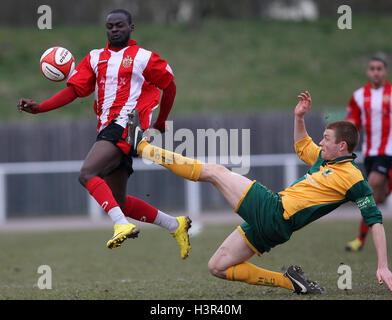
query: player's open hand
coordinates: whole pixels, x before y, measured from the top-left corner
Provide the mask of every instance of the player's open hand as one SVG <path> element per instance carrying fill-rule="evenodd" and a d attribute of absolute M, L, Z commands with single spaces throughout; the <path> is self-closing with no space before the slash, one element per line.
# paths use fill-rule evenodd
<path fill-rule="evenodd" d="M 29 113 L 33 113 L 33 114 L 37 112 L 39 104 L 33 100 L 29 99 L 21 98 L 19 101 L 18 106 L 17 106 L 19 111 L 21 112 L 24 111 Z"/>
<path fill-rule="evenodd" d="M 307 113 L 311 106 L 311 97 L 309 92 L 307 90 L 305 93 L 301 93 L 298 97 L 300 100 L 296 106 L 294 112 L 295 116 L 300 117 L 304 117 L 306 113 Z"/>
<path fill-rule="evenodd" d="M 389 289 L 390 290 L 392 291 L 392 275 L 391 271 L 387 268 L 378 268 L 377 271 L 376 276 L 377 274 L 378 281 L 380 285 L 384 283 L 385 282 Z"/>

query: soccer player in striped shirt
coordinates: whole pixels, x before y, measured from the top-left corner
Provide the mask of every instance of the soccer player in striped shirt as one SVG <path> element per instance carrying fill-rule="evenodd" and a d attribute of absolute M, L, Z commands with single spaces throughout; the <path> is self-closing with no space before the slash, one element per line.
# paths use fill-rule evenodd
<path fill-rule="evenodd" d="M 289 240 L 293 232 L 297 231 L 312 222 L 327 214 L 346 202 L 351 201 L 356 203 L 367 225 L 371 226 L 378 259 L 377 277 L 380 284 L 385 283 L 392 292 L 392 274 L 388 267 L 385 231 L 382 222 L 382 215 L 374 200 L 371 189 L 362 173 L 354 162 L 356 155 L 352 153 L 360 137 L 355 125 L 348 121 L 340 121 L 328 124 L 324 132 L 322 141 L 317 146 L 307 134 L 304 118 L 311 106 L 311 96 L 307 91 L 299 96 L 300 100 L 295 109 L 294 132 L 294 139 L 296 154 L 311 167 L 305 175 L 283 191 L 275 193 L 259 183 L 235 173 L 218 164 L 206 164 L 151 145 L 140 135 L 136 134 L 138 129 L 130 130 L 138 155 L 153 161 L 167 168 L 181 177 L 195 181 L 209 182 L 221 192 L 231 206 L 245 221 L 227 237 L 209 261 L 208 268 L 214 276 L 227 280 L 244 282 L 250 284 L 285 288 L 298 293 L 322 293 L 326 291 L 316 283 L 308 280 L 299 266 L 290 266 L 284 274 L 264 269 L 246 261 L 256 254 L 261 255 L 272 248 Z"/>
<path fill-rule="evenodd" d="M 40 104 L 30 99 L 20 99 L 18 106 L 19 110 L 35 114 L 52 110 L 70 103 L 76 98 L 89 96 L 93 91 L 95 96 L 94 109 L 98 119 L 98 134 L 97 139 L 87 156 L 80 171 L 79 181 L 84 186 L 111 218 L 114 224 L 114 235 L 106 244 L 108 248 L 118 248 L 125 239 L 137 237 L 139 229 L 125 218 L 128 217 L 149 223 L 154 223 L 169 230 L 180 246 L 183 260 L 188 256 L 190 248 L 188 232 L 191 222 L 188 216 L 173 217 L 164 213 L 141 200 L 126 194 L 127 181 L 132 172 L 132 158 L 130 154 L 131 146 L 126 140 L 128 133 L 128 116 L 134 108 L 139 111 L 141 128 L 146 129 L 150 127 L 152 111 L 159 105 L 161 90 L 163 91 L 158 117 L 152 127 L 163 132 L 165 128 L 165 122 L 172 107 L 176 92 L 173 73 L 168 63 L 155 53 L 140 47 L 130 38 L 134 28 L 130 12 L 118 8 L 107 15 L 105 24 L 108 41 L 106 48 L 92 50 L 77 66 L 67 82 L 67 88 L 58 93 L 50 99 Z"/>
<path fill-rule="evenodd" d="M 389 194 L 389 176 L 392 164 L 392 131 L 391 125 L 392 117 L 391 84 L 386 80 L 387 74 L 387 64 L 384 59 L 377 57 L 373 57 L 368 61 L 367 72 L 369 82 L 354 92 L 350 100 L 347 110 L 346 120 L 353 122 L 359 130 L 363 127 L 363 138 L 362 151 L 364 155 L 364 163 L 367 177 L 370 186 L 373 190 L 374 197 L 377 204 L 383 203 Z M 346 251 L 360 251 L 363 247 L 370 227 L 362 219 L 357 237 L 346 244 Z"/>

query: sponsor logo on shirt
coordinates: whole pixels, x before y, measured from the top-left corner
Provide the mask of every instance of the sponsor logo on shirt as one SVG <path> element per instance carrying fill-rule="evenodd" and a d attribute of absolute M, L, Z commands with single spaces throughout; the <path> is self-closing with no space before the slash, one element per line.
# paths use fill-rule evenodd
<path fill-rule="evenodd" d="M 326 177 L 329 175 L 331 175 L 333 172 L 333 170 L 329 168 L 327 169 L 325 169 L 322 173 L 323 176 Z"/>
<path fill-rule="evenodd" d="M 375 206 L 375 202 L 373 197 L 371 196 L 367 196 L 360 198 L 356 200 L 356 203 L 360 210 L 367 208 L 369 208 L 373 206 Z"/>
<path fill-rule="evenodd" d="M 367 206 L 370 202 L 370 200 L 366 197 L 367 198 L 362 198 L 357 201 L 357 204 L 360 209 L 361 209 Z"/>

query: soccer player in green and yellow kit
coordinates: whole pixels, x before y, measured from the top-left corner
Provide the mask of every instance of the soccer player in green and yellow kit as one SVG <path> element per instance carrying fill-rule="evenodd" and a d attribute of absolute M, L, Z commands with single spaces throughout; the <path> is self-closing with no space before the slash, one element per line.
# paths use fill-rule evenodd
<path fill-rule="evenodd" d="M 298 293 L 322 293 L 326 291 L 316 283 L 308 280 L 299 266 L 290 266 L 284 274 L 264 269 L 246 261 L 255 254 L 262 255 L 273 247 L 289 240 L 293 232 L 332 211 L 345 202 L 351 201 L 357 204 L 364 220 L 371 228 L 378 259 L 377 277 L 380 284 L 385 283 L 392 291 L 392 274 L 388 267 L 385 232 L 382 222 L 382 215 L 373 198 L 372 191 L 363 175 L 355 163 L 353 151 L 358 143 L 359 135 L 355 125 L 347 121 L 340 121 L 329 124 L 324 131 L 322 142 L 317 146 L 307 134 L 304 117 L 311 107 L 311 96 L 307 91 L 299 96 L 299 101 L 295 109 L 294 134 L 295 150 L 300 159 L 311 166 L 305 175 L 289 187 L 277 194 L 259 183 L 232 172 L 220 165 L 202 163 L 154 146 L 143 140 L 136 130 L 131 130 L 138 155 L 158 163 L 186 179 L 211 183 L 221 192 L 231 206 L 245 221 L 228 236 L 209 261 L 208 268 L 213 275 L 226 280 L 246 282 L 250 284 L 282 287 Z"/>

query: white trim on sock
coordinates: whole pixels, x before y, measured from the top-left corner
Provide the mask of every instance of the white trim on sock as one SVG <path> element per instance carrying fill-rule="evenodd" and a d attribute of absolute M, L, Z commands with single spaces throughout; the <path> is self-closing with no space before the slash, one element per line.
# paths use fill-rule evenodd
<path fill-rule="evenodd" d="M 129 224 L 129 222 L 124 215 L 119 206 L 116 206 L 109 210 L 108 214 L 112 220 L 115 225 L 128 224 Z"/>
<path fill-rule="evenodd" d="M 158 211 L 158 212 L 153 224 L 160 226 L 166 229 L 171 233 L 174 233 L 177 229 L 179 225 L 178 221 L 177 221 L 176 217 L 171 216 L 159 210 Z"/>

